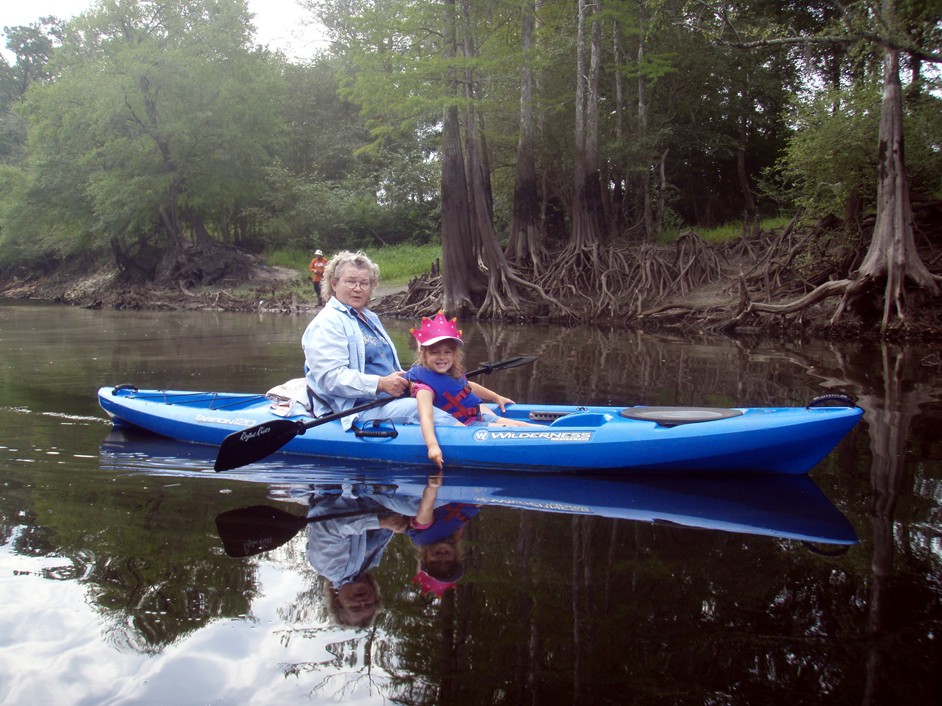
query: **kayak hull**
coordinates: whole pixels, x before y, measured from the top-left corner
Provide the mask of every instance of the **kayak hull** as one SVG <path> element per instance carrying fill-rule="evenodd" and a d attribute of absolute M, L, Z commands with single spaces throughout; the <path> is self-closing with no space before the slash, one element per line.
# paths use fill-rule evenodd
<path fill-rule="evenodd" d="M 518 404 L 507 407 L 507 416 L 523 420 L 546 420 L 544 427 L 444 426 L 436 429 L 448 467 L 552 471 L 573 471 L 806 473 L 823 459 L 855 426 L 863 412 L 857 407 L 808 406 L 802 407 L 717 409 L 715 416 L 708 407 L 702 421 L 683 423 L 676 408 L 618 408 L 614 407 Z M 117 427 L 135 428 L 176 440 L 219 446 L 229 434 L 284 417 L 278 415 L 266 395 L 194 391 L 142 390 L 126 385 L 99 389 L 99 402 Z M 430 463 L 419 426 L 372 422 L 364 435 L 344 431 L 338 419 L 306 430 L 279 449 L 282 453 L 357 461 L 415 465 Z M 289 420 L 310 421 L 310 416 L 289 416 Z M 631 413 L 635 411 L 655 410 L 647 415 Z"/>
<path fill-rule="evenodd" d="M 663 525 L 801 540 L 820 544 L 851 545 L 858 541 L 852 525 L 807 474 L 710 474 L 546 473 L 450 468 L 437 492 L 437 505 L 453 502 L 536 512 L 624 520 Z M 434 469 L 426 463 L 419 467 L 343 462 L 322 459 L 316 464 L 300 455 L 277 454 L 244 469 L 238 480 L 267 484 L 269 500 L 306 506 L 311 493 L 348 492 L 355 495 L 382 494 L 419 499 L 426 489 L 428 476 Z M 120 473 L 140 473 L 172 477 L 198 477 L 212 472 L 216 455 L 214 447 L 174 441 L 146 433 L 115 429 L 101 443 L 101 467 Z"/>

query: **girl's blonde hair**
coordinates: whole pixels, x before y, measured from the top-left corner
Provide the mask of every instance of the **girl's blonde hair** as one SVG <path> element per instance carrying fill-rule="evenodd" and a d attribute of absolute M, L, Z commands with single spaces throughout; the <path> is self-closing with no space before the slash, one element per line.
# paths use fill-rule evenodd
<path fill-rule="evenodd" d="M 325 301 L 334 295 L 334 285 L 339 279 L 339 273 L 344 266 L 351 265 L 357 269 L 369 271 L 372 290 L 377 286 L 379 278 L 379 266 L 372 261 L 366 254 L 361 251 L 354 252 L 342 251 L 333 256 L 325 266 L 323 278 L 321 284 L 321 295 Z"/>
<path fill-rule="evenodd" d="M 455 348 L 456 351 L 454 364 L 448 372 L 448 375 L 456 379 L 460 379 L 465 374 L 463 346 L 459 346 L 453 340 L 446 340 L 439 343 L 447 343 Z M 429 349 L 433 346 L 426 346 L 418 345 L 417 349 L 415 363 L 426 368 L 430 368 L 427 358 Z"/>

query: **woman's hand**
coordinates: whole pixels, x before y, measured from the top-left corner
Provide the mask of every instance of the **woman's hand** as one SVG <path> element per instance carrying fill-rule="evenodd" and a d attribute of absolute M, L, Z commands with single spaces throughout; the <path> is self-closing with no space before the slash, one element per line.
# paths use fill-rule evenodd
<path fill-rule="evenodd" d="M 377 393 L 384 393 L 392 397 L 400 397 L 408 390 L 410 382 L 403 377 L 404 371 L 396 371 L 380 378 L 377 385 Z"/>
<path fill-rule="evenodd" d="M 379 516 L 379 523 L 380 527 L 398 533 L 404 532 L 408 525 L 408 518 L 400 514 L 395 513 L 392 513 Z"/>

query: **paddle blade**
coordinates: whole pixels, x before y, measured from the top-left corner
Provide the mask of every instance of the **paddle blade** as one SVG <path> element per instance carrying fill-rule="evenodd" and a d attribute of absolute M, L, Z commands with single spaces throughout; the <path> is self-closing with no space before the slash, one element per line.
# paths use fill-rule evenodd
<path fill-rule="evenodd" d="M 214 467 L 217 472 L 225 471 L 247 465 L 264 458 L 275 452 L 305 430 L 305 425 L 301 422 L 283 419 L 277 419 L 253 427 L 232 433 L 225 438 L 220 446 Z"/>
<path fill-rule="evenodd" d="M 269 506 L 258 505 L 224 512 L 215 517 L 217 529 L 227 555 L 236 558 L 250 556 L 274 549 L 286 543 L 298 533 L 307 523 L 306 518 L 297 516 Z"/>
<path fill-rule="evenodd" d="M 493 364 L 492 368 L 495 370 L 507 369 L 530 364 L 537 360 L 537 356 L 527 355 L 518 356 L 512 357 L 498 363 Z"/>

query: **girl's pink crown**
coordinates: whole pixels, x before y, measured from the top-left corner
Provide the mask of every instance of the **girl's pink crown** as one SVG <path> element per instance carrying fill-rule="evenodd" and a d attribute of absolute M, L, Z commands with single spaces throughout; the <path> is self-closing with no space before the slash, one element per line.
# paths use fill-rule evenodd
<path fill-rule="evenodd" d="M 464 344 L 461 338 L 462 332 L 457 327 L 457 318 L 447 320 L 441 310 L 433 318 L 423 317 L 419 328 L 409 330 L 421 346 L 430 346 L 442 340 L 451 339 L 455 340 L 459 346 Z"/>
<path fill-rule="evenodd" d="M 431 576 L 426 571 L 419 571 L 411 581 L 418 584 L 420 594 L 434 593 L 437 597 L 442 597 L 446 591 L 455 587 L 456 582 L 442 581 Z"/>

